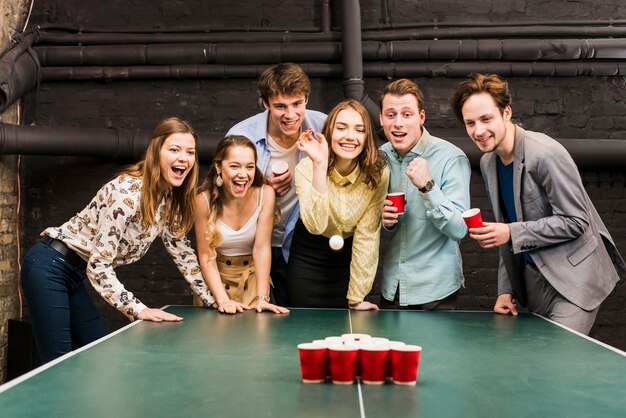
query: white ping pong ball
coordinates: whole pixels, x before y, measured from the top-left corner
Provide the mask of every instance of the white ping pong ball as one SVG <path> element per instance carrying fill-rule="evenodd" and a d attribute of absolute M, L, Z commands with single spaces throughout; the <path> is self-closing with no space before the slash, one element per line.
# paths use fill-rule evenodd
<path fill-rule="evenodd" d="M 329 240 L 329 245 L 332 250 L 338 251 L 342 249 L 344 245 L 344 239 L 339 235 L 333 235 Z"/>

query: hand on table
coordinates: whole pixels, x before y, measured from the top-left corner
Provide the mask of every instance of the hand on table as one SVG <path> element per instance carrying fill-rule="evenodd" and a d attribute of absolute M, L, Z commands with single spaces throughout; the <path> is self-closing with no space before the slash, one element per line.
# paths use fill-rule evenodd
<path fill-rule="evenodd" d="M 511 294 L 500 294 L 497 299 L 494 308 L 494 312 L 501 314 L 511 314 L 515 316 L 518 315 L 518 312 L 515 299 L 513 298 Z"/>
<path fill-rule="evenodd" d="M 289 313 L 289 309 L 258 299 L 260 300 L 256 300 L 255 304 L 255 308 L 257 312 L 268 311 L 280 314 L 284 314 Z"/>
<path fill-rule="evenodd" d="M 183 318 L 166 312 L 160 309 L 145 308 L 137 315 L 137 319 L 150 321 L 157 322 L 161 322 L 165 321 L 170 322 L 178 322 L 183 320 Z"/>
<path fill-rule="evenodd" d="M 219 301 L 214 302 L 211 306 L 219 311 L 219 312 L 229 314 L 235 314 L 239 312 L 243 312 L 244 311 L 252 308 L 248 305 L 228 299 L 224 301 Z"/>
<path fill-rule="evenodd" d="M 381 309 L 375 304 L 365 301 L 361 301 L 358 305 L 350 307 L 350 309 L 355 310 L 363 311 L 368 310 L 373 310 L 377 311 Z"/>

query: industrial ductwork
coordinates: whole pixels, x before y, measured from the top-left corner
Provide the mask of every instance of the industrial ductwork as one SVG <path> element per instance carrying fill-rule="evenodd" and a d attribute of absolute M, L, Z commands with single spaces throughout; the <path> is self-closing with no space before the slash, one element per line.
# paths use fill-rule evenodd
<path fill-rule="evenodd" d="M 625 21 L 598 22 L 534 22 L 507 26 L 478 22 L 459 25 L 430 23 L 361 29 L 359 1 L 341 1 L 342 31 L 332 31 L 329 0 L 322 0 L 321 30 L 292 30 L 288 28 L 251 28 L 235 32 L 231 29 L 209 30 L 205 28 L 152 32 L 137 30 L 131 33 L 91 31 L 49 27 L 29 32 L 0 59 L 0 112 L 42 81 L 95 81 L 226 78 L 256 78 L 269 64 L 288 61 L 298 62 L 311 77 L 343 77 L 344 97 L 357 99 L 364 103 L 375 123 L 379 123 L 379 107 L 365 93 L 364 77 L 463 77 L 472 72 L 492 72 L 507 76 L 609 76 L 626 75 L 626 32 Z M 0 154 L 85 155 L 119 159 L 137 159 L 142 155 L 149 140 L 150 132 L 112 129 L 87 129 L 19 126 L 0 124 Z M 622 167 L 626 141 L 566 139 L 562 141 L 581 167 Z M 198 150 L 203 160 L 209 160 L 221 134 L 202 135 Z M 466 152 L 475 165 L 480 154 L 463 135 L 451 139 Z M 588 148 L 590 140 L 596 145 Z"/>
<path fill-rule="evenodd" d="M 111 160 L 137 160 L 142 157 L 150 141 L 152 132 L 145 130 L 128 130 L 112 128 L 77 128 L 15 125 L 0 123 L 0 154 L 41 155 L 53 156 L 57 155 L 88 156 L 105 157 Z M 216 146 L 223 136 L 215 133 L 199 133 L 197 148 L 200 160 L 204 162 L 210 162 Z"/>
<path fill-rule="evenodd" d="M 129 130 L 110 128 L 67 128 L 36 126 L 20 126 L 0 123 L 0 154 L 41 155 L 63 155 L 101 157 L 118 161 L 134 161 L 142 157 L 151 137 L 151 132 L 146 130 Z M 623 157 L 626 153 L 626 141 L 606 139 L 559 139 L 561 143 L 573 157 L 580 169 L 592 169 L 600 167 L 604 169 L 624 169 Z M 432 133 L 447 139 L 465 152 L 474 168 L 478 168 L 479 160 L 482 154 L 461 130 L 440 132 L 435 129 Z M 199 133 L 198 150 L 200 162 L 210 162 L 216 146 L 223 136 L 218 133 Z"/>
<path fill-rule="evenodd" d="M 343 83 L 344 97 L 358 100 L 364 105 L 368 112 L 374 125 L 378 138 L 382 141 L 386 141 L 382 127 L 379 120 L 380 109 L 365 92 L 365 84 L 363 78 L 363 62 L 360 15 L 360 6 L 358 1 L 341 1 L 342 19 L 342 43 L 341 47 L 343 63 Z"/>
<path fill-rule="evenodd" d="M 22 37 L 18 43 L 1 56 L 0 61 L 0 112 L 4 111 L 19 98 L 31 90 L 38 84 L 40 77 L 40 67 L 37 55 L 31 48 L 36 39 L 36 32 L 32 31 Z"/>

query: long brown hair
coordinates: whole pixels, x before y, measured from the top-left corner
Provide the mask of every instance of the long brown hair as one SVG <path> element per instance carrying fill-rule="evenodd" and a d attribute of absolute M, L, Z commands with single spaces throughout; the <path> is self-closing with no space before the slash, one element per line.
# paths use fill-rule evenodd
<path fill-rule="evenodd" d="M 239 135 L 230 135 L 222 139 L 217 146 L 212 163 L 200 188 L 200 192 L 205 192 L 208 194 L 209 206 L 209 211 L 207 223 L 207 231 L 205 236 L 208 241 L 212 253 L 215 253 L 215 249 L 221 242 L 222 237 L 216 225 L 217 220 L 223 212 L 224 194 L 224 188 L 216 186 L 217 168 L 229 155 L 231 149 L 237 146 L 252 149 L 255 163 L 255 174 L 252 182 L 251 187 L 262 187 L 265 182 L 263 174 L 260 170 L 256 163 L 258 157 L 256 147 L 247 137 Z"/>
<path fill-rule="evenodd" d="M 329 143 L 329 150 L 328 173 L 330 173 L 335 165 L 335 154 L 330 145 L 332 141 L 332 134 L 338 114 L 343 110 L 348 109 L 353 109 L 361 116 L 366 131 L 364 148 L 357 158 L 361 171 L 365 176 L 365 183 L 371 187 L 372 189 L 376 187 L 381 179 L 383 170 L 387 163 L 380 154 L 375 143 L 373 126 L 368 111 L 360 102 L 353 99 L 348 99 L 337 104 L 329 113 L 323 128 L 323 134 Z"/>
<path fill-rule="evenodd" d="M 149 145 L 142 160 L 124 169 L 118 174 L 141 178 L 142 182 L 140 201 L 140 210 L 143 226 L 147 228 L 156 224 L 156 212 L 167 186 L 162 176 L 160 162 L 160 152 L 166 139 L 170 136 L 177 133 L 188 133 L 192 135 L 197 146 L 198 137 L 196 133 L 189 123 L 176 117 L 170 117 L 159 122 L 154 131 Z M 181 238 L 190 230 L 194 222 L 194 206 L 198 176 L 198 155 L 196 151 L 194 164 L 181 186 L 172 188 L 170 193 L 165 194 L 166 204 L 165 220 L 169 227 L 170 232 Z"/>

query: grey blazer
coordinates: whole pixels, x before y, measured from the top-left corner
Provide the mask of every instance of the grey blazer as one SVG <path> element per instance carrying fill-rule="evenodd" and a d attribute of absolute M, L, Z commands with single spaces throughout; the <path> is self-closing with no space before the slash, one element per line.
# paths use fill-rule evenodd
<path fill-rule="evenodd" d="M 609 295 L 619 278 L 619 274 L 626 272 L 626 265 L 585 190 L 576 165 L 570 155 L 561 144 L 544 134 L 525 130 L 515 124 L 514 167 L 514 197 L 517 220 L 509 224 L 512 241 L 499 247 L 498 294 L 511 293 L 522 305 L 526 305 L 522 264 L 520 256 L 523 251 L 528 252 L 542 274 L 555 289 L 568 300 L 586 310 L 593 310 Z M 505 222 L 500 198 L 495 151 L 482 156 L 480 164 L 481 170 L 493 209 L 496 222 Z"/>

